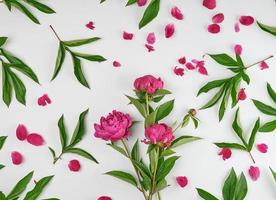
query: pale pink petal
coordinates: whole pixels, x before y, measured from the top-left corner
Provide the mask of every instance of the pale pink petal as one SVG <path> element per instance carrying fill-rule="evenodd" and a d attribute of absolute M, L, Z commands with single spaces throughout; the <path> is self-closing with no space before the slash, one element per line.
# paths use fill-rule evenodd
<path fill-rule="evenodd" d="M 240 32 L 240 28 L 239 23 L 235 23 L 234 30 L 235 28 L 235 32 Z"/>
<path fill-rule="evenodd" d="M 204 6 L 209 9 L 214 9 L 216 6 L 216 0 L 203 0 L 203 6 Z"/>
<path fill-rule="evenodd" d="M 78 172 L 80 170 L 81 166 L 79 161 L 75 159 L 76 160 L 73 160 L 69 161 L 68 166 L 68 168 L 71 170 L 69 171 Z"/>
<path fill-rule="evenodd" d="M 179 20 L 183 20 L 184 18 L 184 17 L 180 9 L 176 6 L 172 8 L 171 11 L 171 15 L 175 18 Z"/>
<path fill-rule="evenodd" d="M 187 186 L 188 182 L 188 180 L 186 176 L 180 176 L 176 177 L 176 180 L 179 186 L 183 188 L 186 186 Z"/>
<path fill-rule="evenodd" d="M 199 66 L 198 71 L 200 74 L 204 75 L 208 75 L 207 69 L 203 66 Z"/>
<path fill-rule="evenodd" d="M 224 14 L 223 13 L 219 13 L 217 14 L 212 17 L 212 22 L 216 24 L 216 23 L 220 23 L 224 21 Z"/>
<path fill-rule="evenodd" d="M 146 49 L 147 47 L 148 52 L 151 52 L 155 50 L 153 46 L 148 44 L 145 44 Z"/>
<path fill-rule="evenodd" d="M 242 54 L 242 50 L 243 50 L 241 45 L 237 44 L 234 46 L 234 51 L 236 55 L 241 55 Z"/>
<path fill-rule="evenodd" d="M 252 180 L 255 181 L 260 177 L 260 171 L 258 167 L 250 166 L 250 170 L 249 168 L 248 172 Z"/>
<path fill-rule="evenodd" d="M 23 161 L 23 157 L 21 153 L 17 151 L 13 151 L 12 153 L 11 151 L 11 155 L 12 163 L 15 165 L 20 165 Z"/>
<path fill-rule="evenodd" d="M 175 30 L 174 24 L 167 24 L 165 28 L 165 37 L 168 38 L 169 38 L 174 34 Z"/>
<path fill-rule="evenodd" d="M 262 144 L 257 144 L 257 149 L 262 153 L 267 153 L 268 147 L 265 143 L 260 143 Z"/>
<path fill-rule="evenodd" d="M 251 16 L 241 16 L 239 19 L 240 23 L 243 25 L 248 26 L 253 24 L 254 22 L 254 18 Z"/>
<path fill-rule="evenodd" d="M 120 62 L 117 61 L 113 61 L 113 67 L 121 67 L 121 66 Z"/>
<path fill-rule="evenodd" d="M 260 69 L 263 70 L 269 68 L 269 65 L 264 61 L 263 60 L 260 64 Z"/>
<path fill-rule="evenodd" d="M 186 59 L 185 56 L 183 57 L 178 59 L 178 62 L 183 65 L 186 63 Z"/>
<path fill-rule="evenodd" d="M 149 33 L 147 37 L 147 43 L 150 44 L 154 44 L 156 40 L 155 34 L 152 32 L 153 33 Z"/>
<path fill-rule="evenodd" d="M 220 26 L 217 24 L 212 24 L 208 26 L 208 32 L 209 32 L 213 34 L 219 33 L 220 31 Z"/>
<path fill-rule="evenodd" d="M 26 139 L 28 134 L 28 131 L 26 127 L 24 126 L 26 125 L 20 124 L 19 124 L 16 130 L 16 137 L 20 140 L 22 141 Z"/>
<path fill-rule="evenodd" d="M 86 26 L 87 28 L 93 30 L 95 27 L 93 22 L 91 21 L 87 23 Z"/>
<path fill-rule="evenodd" d="M 28 143 L 29 143 L 35 146 L 40 146 L 44 145 L 45 142 L 43 138 L 40 134 L 34 133 L 30 134 L 27 136 L 27 139 Z"/>
<path fill-rule="evenodd" d="M 184 74 L 184 69 L 182 68 L 180 68 L 176 66 L 174 69 L 174 73 L 179 76 L 183 76 Z"/>
<path fill-rule="evenodd" d="M 129 33 L 125 31 L 123 33 L 123 39 L 128 40 L 132 40 L 134 36 L 134 34 L 133 33 Z"/>
<path fill-rule="evenodd" d="M 147 1 L 148 0 L 137 0 L 138 7 L 139 5 L 140 7 L 146 5 Z"/>

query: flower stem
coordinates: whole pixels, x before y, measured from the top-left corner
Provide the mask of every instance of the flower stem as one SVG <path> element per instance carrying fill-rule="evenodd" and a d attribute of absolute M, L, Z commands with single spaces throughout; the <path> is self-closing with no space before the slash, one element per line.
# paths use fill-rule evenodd
<path fill-rule="evenodd" d="M 57 38 L 60 42 L 62 41 L 55 30 L 51 24 L 50 27 L 53 32 Z"/>
<path fill-rule="evenodd" d="M 146 115 L 147 117 L 150 113 L 149 112 L 149 97 L 147 93 L 145 94 L 146 104 Z"/>
<path fill-rule="evenodd" d="M 60 158 L 61 160 L 61 156 L 63 155 L 63 153 L 62 151 L 61 153 L 58 157 L 54 158 L 53 164 L 57 164 L 56 163 Z"/>
<path fill-rule="evenodd" d="M 156 193 L 158 194 L 158 200 L 162 200 L 160 192 Z"/>
<path fill-rule="evenodd" d="M 260 61 L 254 63 L 250 65 L 249 65 L 246 67 L 244 68 L 246 69 L 250 68 L 262 62 L 274 57 L 275 56 L 271 55 L 266 58 Z"/>
<path fill-rule="evenodd" d="M 256 163 L 254 158 L 251 153 L 250 151 L 249 154 L 254 164 Z"/>
<path fill-rule="evenodd" d="M 156 185 L 156 176 L 158 164 L 159 156 L 159 152 L 160 150 L 158 146 L 157 151 L 157 156 L 158 158 L 157 163 L 155 163 L 152 181 L 151 192 L 150 190 L 149 200 L 152 200 L 154 193 Z M 161 196 L 159 192 L 157 193 L 158 195 L 158 199 L 160 200 Z"/>

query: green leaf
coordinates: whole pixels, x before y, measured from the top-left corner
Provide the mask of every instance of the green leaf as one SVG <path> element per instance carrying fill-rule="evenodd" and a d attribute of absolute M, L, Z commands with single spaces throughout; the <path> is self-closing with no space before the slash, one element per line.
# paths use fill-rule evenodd
<path fill-rule="evenodd" d="M 196 130 L 197 127 L 198 129 L 198 119 L 194 118 L 195 117 L 191 117 L 192 120 L 194 124 Z"/>
<path fill-rule="evenodd" d="M 267 90 L 271 98 L 274 102 L 275 104 L 276 102 L 276 93 L 273 89 L 269 83 L 267 83 Z"/>
<path fill-rule="evenodd" d="M 169 173 L 172 169 L 175 164 L 176 160 L 180 157 L 176 156 L 171 156 L 173 157 L 170 157 L 163 162 L 158 169 L 156 175 L 156 180 L 159 181 L 165 178 Z"/>
<path fill-rule="evenodd" d="M 200 108 L 200 110 L 209 108 L 216 104 L 220 99 L 222 96 L 224 92 L 224 89 L 226 88 L 222 87 L 207 103 L 203 106 Z"/>
<path fill-rule="evenodd" d="M 239 67 L 244 68 L 245 67 L 243 62 L 240 56 L 241 55 L 236 54 L 236 59 L 239 65 Z"/>
<path fill-rule="evenodd" d="M 65 128 L 64 121 L 64 117 L 62 114 L 62 116 L 59 120 L 58 122 L 59 132 L 61 144 L 63 149 L 67 146 L 67 134 Z"/>
<path fill-rule="evenodd" d="M 220 148 L 228 148 L 242 150 L 246 151 L 247 150 L 246 147 L 243 146 L 237 143 L 216 143 L 214 144 Z"/>
<path fill-rule="evenodd" d="M 206 191 L 202 189 L 198 188 L 196 188 L 199 195 L 201 197 L 205 200 L 220 200 L 214 196 Z"/>
<path fill-rule="evenodd" d="M 234 198 L 235 192 L 237 181 L 237 177 L 235 172 L 232 168 L 230 173 L 224 184 L 222 192 L 223 194 L 223 199 L 226 200 L 233 200 Z"/>
<path fill-rule="evenodd" d="M 245 197 L 247 193 L 247 182 L 245 177 L 243 173 L 242 173 L 237 183 L 236 189 L 235 192 L 235 198 L 233 199 L 238 200 L 243 200 Z"/>
<path fill-rule="evenodd" d="M 163 150 L 160 156 L 160 157 L 164 157 L 169 156 L 175 154 L 175 151 L 174 151 L 169 148 L 168 148 L 164 150 Z"/>
<path fill-rule="evenodd" d="M 259 22 L 257 22 L 258 26 L 264 31 L 269 33 L 275 36 L 276 36 L 276 27 L 269 26 L 261 23 Z"/>
<path fill-rule="evenodd" d="M 81 156 L 90 160 L 98 164 L 98 162 L 91 154 L 84 150 L 79 148 L 66 148 L 66 152 L 69 153 L 75 154 Z"/>
<path fill-rule="evenodd" d="M 163 104 L 158 107 L 156 117 L 156 121 L 160 121 L 161 120 L 170 114 L 174 106 L 174 100 L 171 100 Z"/>
<path fill-rule="evenodd" d="M 177 138 L 171 143 L 171 144 L 170 148 L 174 148 L 184 144 L 198 140 L 202 139 L 200 137 L 190 136 L 181 136 Z"/>
<path fill-rule="evenodd" d="M 239 90 L 241 81 L 241 79 L 238 75 L 238 77 L 233 79 L 233 85 L 231 91 L 232 104 L 232 108 L 235 107 L 238 102 L 237 94 Z"/>
<path fill-rule="evenodd" d="M 135 186 L 135 187 L 137 186 L 137 182 L 133 175 L 130 174 L 122 171 L 117 171 L 113 170 L 115 171 L 110 171 L 104 174 L 106 174 L 112 176 L 124 181 L 129 183 Z"/>
<path fill-rule="evenodd" d="M 143 117 L 146 117 L 146 112 L 145 107 L 139 102 L 140 101 L 136 99 L 127 95 L 125 96 L 130 100 L 131 104 L 133 104 L 137 109 Z"/>
<path fill-rule="evenodd" d="M 0 165 L 0 170 L 4 168 L 5 166 L 1 164 Z"/>
<path fill-rule="evenodd" d="M 6 198 L 6 200 L 11 200 L 18 199 L 20 194 L 22 194 L 25 190 L 27 186 L 31 180 L 33 176 L 33 171 L 32 171 L 19 181 L 8 195 Z"/>
<path fill-rule="evenodd" d="M 102 56 L 100 55 L 93 55 L 80 53 L 74 52 L 74 55 L 81 58 L 91 61 L 96 62 L 102 62 L 107 60 Z"/>
<path fill-rule="evenodd" d="M 0 136 L 0 151 L 2 149 L 7 138 L 7 136 Z"/>
<path fill-rule="evenodd" d="M 270 170 L 272 174 L 275 181 L 276 181 L 276 173 L 270 166 Z"/>
<path fill-rule="evenodd" d="M 15 92 L 16 99 L 21 103 L 25 105 L 26 103 L 25 96 L 26 98 L 26 88 L 24 84 L 17 76 L 17 75 L 10 70 L 9 71 L 9 72 L 13 85 Z"/>
<path fill-rule="evenodd" d="M 149 152 L 149 153 L 150 169 L 153 174 L 154 172 L 154 170 L 157 169 L 158 164 L 159 154 L 158 155 L 157 151 L 160 151 L 156 149 L 160 147 L 156 147 Z"/>
<path fill-rule="evenodd" d="M 140 157 L 139 154 L 139 141 L 138 138 L 133 146 L 132 150 L 131 151 L 131 159 L 138 161 L 139 161 Z"/>
<path fill-rule="evenodd" d="M 145 11 L 141 20 L 139 23 L 139 29 L 140 29 L 145 26 L 149 23 L 156 17 L 157 17 L 159 11 L 160 5 L 160 0 L 151 0 L 150 4 L 148 6 Z"/>
<path fill-rule="evenodd" d="M 49 176 L 45 177 L 38 181 L 33 189 L 34 190 L 29 191 L 26 195 L 23 200 L 36 200 L 40 195 L 43 191 L 44 189 L 52 179 L 55 176 Z"/>
<path fill-rule="evenodd" d="M 259 129 L 260 125 L 260 120 L 259 117 L 255 123 L 253 130 L 252 130 L 250 138 L 248 143 L 248 147 L 249 151 L 251 151 L 253 147 L 255 141 L 256 135 Z"/>
<path fill-rule="evenodd" d="M 6 42 L 8 38 L 6 37 L 0 37 L 0 47 L 4 45 Z"/>
<path fill-rule="evenodd" d="M 224 95 L 220 106 L 219 109 L 219 121 L 221 121 L 223 117 L 228 104 L 229 97 L 231 92 L 232 85 L 228 85 L 230 86 L 226 86 L 225 89 Z"/>
<path fill-rule="evenodd" d="M 155 191 L 156 192 L 160 191 L 164 189 L 169 186 L 167 183 L 168 182 L 164 179 L 163 179 L 159 181 L 156 186 Z"/>
<path fill-rule="evenodd" d="M 269 122 L 268 122 L 261 126 L 259 130 L 259 132 L 271 132 L 275 130 L 276 128 L 276 120 L 274 120 Z"/>
<path fill-rule="evenodd" d="M 128 0 L 127 4 L 125 5 L 128 6 L 134 4 L 138 1 L 136 0 Z"/>
<path fill-rule="evenodd" d="M 182 128 L 188 125 L 189 122 L 191 117 L 190 116 L 188 113 L 187 115 L 185 115 L 183 119 L 181 124 L 181 128 Z"/>
<path fill-rule="evenodd" d="M 230 56 L 224 53 L 222 54 L 210 54 L 208 55 L 218 63 L 225 66 L 239 66 L 239 63 L 236 61 Z"/>
<path fill-rule="evenodd" d="M 239 115 L 239 110 L 238 108 L 235 114 L 235 117 L 233 122 L 232 125 L 233 130 L 235 131 L 238 136 L 242 141 L 245 146 L 247 146 L 247 145 L 244 139 L 243 132 L 240 122 Z"/>
<path fill-rule="evenodd" d="M 133 163 L 138 170 L 142 175 L 144 178 L 150 179 L 151 175 L 151 174 L 148 168 L 142 161 L 138 161 L 132 160 Z"/>
<path fill-rule="evenodd" d="M 111 147 L 122 154 L 127 157 L 127 155 L 126 151 L 122 148 L 114 144 L 108 143 L 110 144 L 106 144 Z"/>
<path fill-rule="evenodd" d="M 56 154 L 54 150 L 55 149 L 53 149 L 50 147 L 48 147 L 49 151 L 50 151 L 54 161 L 56 158 Z"/>
<path fill-rule="evenodd" d="M 55 13 L 55 11 L 46 5 L 39 2 L 35 0 L 28 0 L 24 1 L 26 2 L 39 10 L 44 13 L 50 14 Z"/>
<path fill-rule="evenodd" d="M 74 72 L 75 76 L 82 85 L 90 89 L 90 87 L 82 71 L 82 68 L 80 59 L 78 58 L 73 54 L 72 53 L 72 58 L 74 66 Z"/>
<path fill-rule="evenodd" d="M 242 78 L 249 86 L 250 82 L 250 78 L 244 71 L 240 74 L 242 75 Z"/>
<path fill-rule="evenodd" d="M 253 102 L 257 108 L 258 109 L 263 113 L 269 115 L 276 116 L 276 109 L 266 104 L 254 99 L 252 99 Z"/>
<path fill-rule="evenodd" d="M 156 91 L 153 95 L 154 97 L 159 96 L 163 96 L 167 95 L 172 94 L 169 90 L 164 89 L 160 89 Z"/>
<path fill-rule="evenodd" d="M 0 200 L 5 200 L 5 194 L 4 196 L 3 192 L 0 191 Z M 0 169 L 1 169 L 1 168 L 0 167 Z"/>
<path fill-rule="evenodd" d="M 209 82 L 202 87 L 199 91 L 197 95 L 197 96 L 201 94 L 202 93 L 206 93 L 213 89 L 221 86 L 225 84 L 229 79 L 223 79 L 219 80 L 216 80 Z"/>
<path fill-rule="evenodd" d="M 63 40 L 63 44 L 66 46 L 73 47 L 84 45 L 95 42 L 101 39 L 102 38 L 97 37 L 93 37 L 91 38 L 82 39 L 78 40 L 64 41 Z"/>
<path fill-rule="evenodd" d="M 2 96 L 3 100 L 7 106 L 9 106 L 11 102 L 12 98 L 12 88 L 11 79 L 8 73 L 8 67 L 4 64 L 6 63 L 2 63 Z"/>
<path fill-rule="evenodd" d="M 57 76 L 60 71 L 65 58 L 65 47 L 64 47 L 62 42 L 60 42 L 58 51 L 58 55 L 57 55 L 55 67 L 53 75 L 51 79 L 52 80 L 54 80 Z"/>

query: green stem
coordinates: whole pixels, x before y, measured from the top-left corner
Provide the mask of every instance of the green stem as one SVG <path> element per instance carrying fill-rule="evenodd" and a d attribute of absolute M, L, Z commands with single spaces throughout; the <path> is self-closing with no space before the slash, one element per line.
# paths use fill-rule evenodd
<path fill-rule="evenodd" d="M 50 27 L 53 32 L 59 41 L 62 42 L 62 41 L 55 30 L 51 24 Z"/>
<path fill-rule="evenodd" d="M 249 154 L 254 164 L 256 163 L 254 158 L 252 154 L 251 153 L 250 151 Z"/>
<path fill-rule="evenodd" d="M 156 193 L 158 194 L 158 200 L 162 200 L 160 192 Z"/>
<path fill-rule="evenodd" d="M 149 112 L 149 97 L 147 93 L 145 94 L 146 104 L 146 115 L 147 117 L 150 113 Z"/>
<path fill-rule="evenodd" d="M 158 158 L 157 163 L 155 163 L 152 181 L 152 185 L 149 197 L 149 200 L 152 200 L 154 193 L 156 185 L 156 176 L 158 165 L 159 156 L 159 152 L 160 150 L 158 146 L 157 151 L 157 156 Z M 160 195 L 158 191 L 158 199 Z"/>
<path fill-rule="evenodd" d="M 260 61 L 254 63 L 250 65 L 249 65 L 246 67 L 244 68 L 246 69 L 250 68 L 262 62 L 274 57 L 275 56 L 271 55 L 266 58 Z"/>
<path fill-rule="evenodd" d="M 181 127 L 182 123 L 181 123 L 172 131 L 175 132 Z"/>
<path fill-rule="evenodd" d="M 59 156 L 54 158 L 53 164 L 57 164 L 56 163 L 60 158 L 61 160 L 61 156 L 62 156 L 64 152 L 61 152 L 61 154 Z"/>

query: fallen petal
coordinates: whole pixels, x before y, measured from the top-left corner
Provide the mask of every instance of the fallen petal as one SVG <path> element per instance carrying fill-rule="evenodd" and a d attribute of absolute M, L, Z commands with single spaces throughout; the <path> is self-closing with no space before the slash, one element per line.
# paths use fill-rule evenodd
<path fill-rule="evenodd" d="M 203 0 L 203 6 L 204 6 L 209 9 L 214 9 L 216 6 L 216 0 Z"/>
<path fill-rule="evenodd" d="M 263 70 L 269 68 L 269 65 L 264 61 L 263 60 L 260 64 L 260 69 Z"/>
<path fill-rule="evenodd" d="M 215 34 L 220 32 L 220 26 L 217 24 L 212 24 L 208 26 L 208 32 Z"/>
<path fill-rule="evenodd" d="M 198 71 L 200 74 L 204 75 L 208 75 L 207 69 L 203 66 L 199 66 Z"/>
<path fill-rule="evenodd" d="M 97 199 L 98 200 L 112 200 L 112 198 L 107 196 L 102 196 Z"/>
<path fill-rule="evenodd" d="M 249 170 L 248 171 L 249 174 L 252 180 L 255 181 L 260 177 L 260 171 L 258 167 L 250 166 Z"/>
<path fill-rule="evenodd" d="M 240 28 L 239 23 L 236 23 L 234 27 L 235 31 L 236 32 L 240 32 Z"/>
<path fill-rule="evenodd" d="M 234 51 L 236 55 L 241 55 L 242 54 L 242 50 L 243 50 L 241 45 L 237 44 L 234 46 Z"/>
<path fill-rule="evenodd" d="M 240 23 L 243 25 L 248 26 L 253 24 L 254 22 L 254 18 L 251 16 L 241 16 L 239 19 Z"/>
<path fill-rule="evenodd" d="M 91 21 L 87 23 L 86 26 L 87 28 L 93 30 L 95 27 L 93 22 Z"/>
<path fill-rule="evenodd" d="M 23 161 L 23 157 L 21 153 L 17 151 L 13 151 L 11 154 L 12 163 L 15 165 L 20 165 Z"/>
<path fill-rule="evenodd" d="M 268 147 L 265 143 L 260 143 L 262 144 L 257 144 L 257 149 L 262 153 L 267 153 Z"/>
<path fill-rule="evenodd" d="M 179 76 L 183 76 L 184 74 L 184 68 L 178 68 L 177 65 L 174 69 L 174 73 Z"/>
<path fill-rule="evenodd" d="M 146 49 L 147 47 L 148 52 L 151 52 L 155 50 L 153 46 L 148 44 L 145 44 Z"/>
<path fill-rule="evenodd" d="M 238 100 L 241 100 L 242 101 L 246 99 L 247 97 L 246 93 L 245 92 L 245 88 L 241 88 L 239 92 L 238 93 Z"/>
<path fill-rule="evenodd" d="M 185 65 L 188 70 L 192 70 L 196 69 L 196 66 L 195 66 L 190 62 L 186 63 Z"/>
<path fill-rule="evenodd" d="M 186 63 L 186 59 L 185 56 L 183 57 L 178 59 L 178 62 L 183 65 Z"/>
<path fill-rule="evenodd" d="M 216 24 L 216 23 L 220 23 L 224 21 L 224 14 L 223 13 L 219 13 L 217 14 L 212 17 L 212 22 Z"/>
<path fill-rule="evenodd" d="M 171 15 L 175 18 L 179 20 L 183 20 L 184 18 L 184 17 L 180 9 L 176 6 L 172 8 L 171 11 Z"/>
<path fill-rule="evenodd" d="M 43 138 L 40 134 L 34 133 L 30 134 L 27 136 L 27 139 L 28 143 L 29 143 L 35 146 L 40 146 L 44 145 L 45 142 Z"/>
<path fill-rule="evenodd" d="M 155 34 L 152 32 L 153 33 L 149 33 L 147 37 L 147 43 L 150 44 L 154 44 L 156 40 Z"/>
<path fill-rule="evenodd" d="M 230 148 L 225 148 L 221 149 L 221 150 L 218 155 L 221 155 L 223 160 L 226 160 L 230 158 L 232 154 L 232 152 Z"/>
<path fill-rule="evenodd" d="M 129 33 L 125 31 L 123 33 L 123 39 L 128 40 L 132 40 L 134 36 L 134 34 L 133 33 Z"/>
<path fill-rule="evenodd" d="M 179 186 L 183 188 L 186 186 L 187 186 L 188 182 L 188 180 L 186 176 L 180 176 L 176 177 L 176 180 Z"/>
<path fill-rule="evenodd" d="M 169 38 L 174 34 L 175 30 L 174 24 L 167 24 L 165 28 L 165 37 L 168 38 Z"/>
<path fill-rule="evenodd" d="M 113 61 L 113 67 L 121 67 L 121 66 L 120 62 L 117 61 Z"/>
<path fill-rule="evenodd" d="M 73 160 L 69 161 L 68 166 L 68 168 L 71 170 L 69 171 L 78 172 L 80 170 L 81 166 L 78 160 L 74 159 L 76 160 Z"/>
<path fill-rule="evenodd" d="M 139 5 L 140 7 L 146 5 L 147 1 L 148 0 L 137 0 L 138 7 Z"/>
<path fill-rule="evenodd" d="M 25 140 L 27 138 L 28 132 L 27 127 L 26 129 L 25 125 L 21 124 L 19 124 L 16 130 L 16 137 L 21 141 Z"/>

